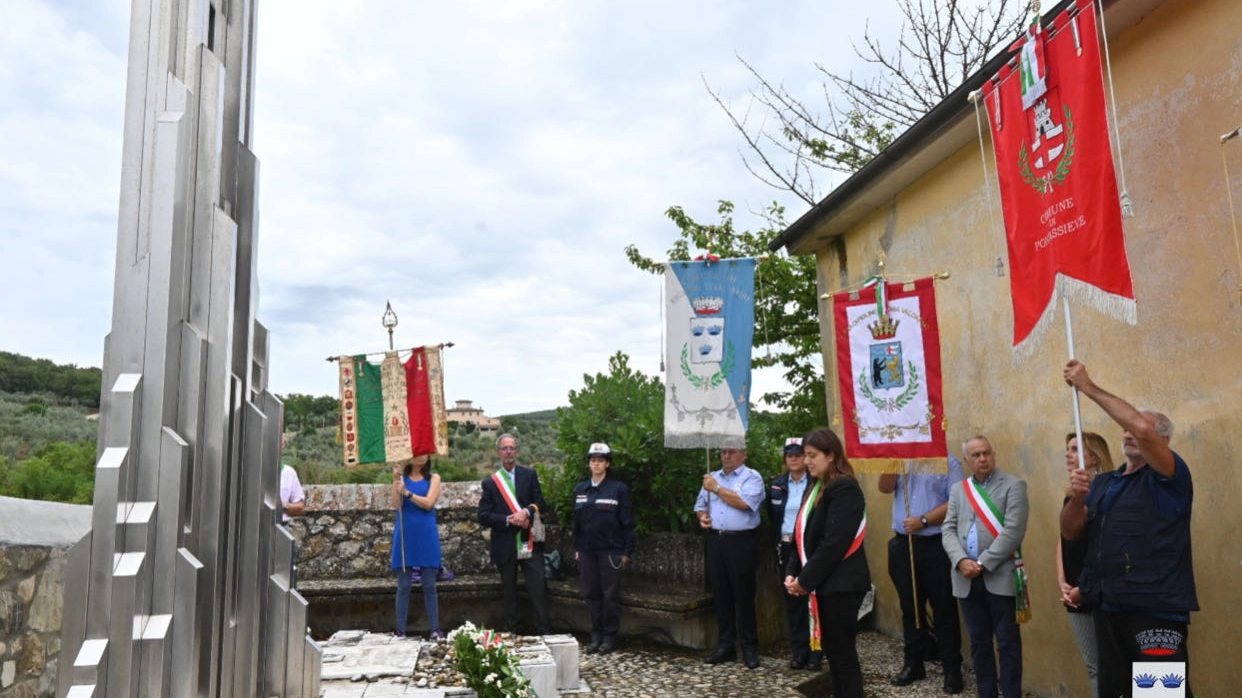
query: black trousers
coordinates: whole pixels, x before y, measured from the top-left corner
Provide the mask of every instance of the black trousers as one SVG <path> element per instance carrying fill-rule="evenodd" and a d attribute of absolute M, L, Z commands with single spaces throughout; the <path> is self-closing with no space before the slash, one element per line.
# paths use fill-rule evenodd
<path fill-rule="evenodd" d="M 623 556 L 619 554 L 591 553 L 579 552 L 577 561 L 579 569 L 583 597 L 587 605 L 591 623 L 591 637 L 593 642 L 601 642 L 614 639 L 619 632 L 620 624 L 622 561 Z"/>
<path fill-rule="evenodd" d="M 888 567 L 889 575 L 898 593 L 902 614 L 905 665 L 919 667 L 923 665 L 933 635 L 939 647 L 942 666 L 951 669 L 959 669 L 962 662 L 961 647 L 961 633 L 957 602 L 952 592 L 951 566 L 939 536 L 913 536 L 915 579 L 912 579 L 909 539 L 904 535 L 895 535 L 888 543 Z M 917 592 L 917 608 L 914 600 Z"/>
<path fill-rule="evenodd" d="M 521 612 L 517 599 L 517 568 L 522 567 L 526 587 L 535 617 L 535 629 L 538 634 L 548 634 L 550 630 L 545 574 L 544 557 L 543 552 L 534 552 L 530 558 L 518 561 L 515 556 L 504 563 L 497 564 L 502 582 L 502 597 L 508 632 L 522 632 Z"/>
<path fill-rule="evenodd" d="M 812 654 L 809 642 L 809 605 L 807 596 L 797 596 L 791 595 L 785 592 L 784 597 L 792 651 L 792 659 L 804 662 L 810 661 Z M 781 542 L 778 546 L 779 580 L 783 588 L 787 563 L 797 552 L 793 544 L 788 542 Z"/>
<path fill-rule="evenodd" d="M 1108 612 L 1097 610 L 1094 614 L 1099 663 L 1098 682 L 1100 696 L 1130 698 L 1134 693 L 1132 662 L 1186 662 L 1186 670 L 1184 688 L 1185 696 L 1193 696 L 1188 679 L 1190 666 L 1186 642 L 1188 629 L 1187 624 L 1155 618 L 1139 614 Z M 1154 675 L 1161 677 L 1174 672 L 1161 672 Z"/>
<path fill-rule="evenodd" d="M 864 698 L 864 680 L 856 646 L 857 616 L 866 593 L 817 595 L 818 614 L 821 631 L 821 644 L 824 656 L 828 663 L 832 681 L 834 698 Z"/>
<path fill-rule="evenodd" d="M 739 640 L 743 650 L 757 651 L 758 641 L 756 614 L 756 593 L 759 541 L 757 529 L 738 535 L 724 535 L 709 531 L 708 550 L 708 571 L 718 623 L 718 648 L 732 649 Z"/>

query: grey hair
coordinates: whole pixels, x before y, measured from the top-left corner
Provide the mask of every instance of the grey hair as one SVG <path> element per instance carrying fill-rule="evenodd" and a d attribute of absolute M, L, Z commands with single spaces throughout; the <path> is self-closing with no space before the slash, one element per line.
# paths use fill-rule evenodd
<path fill-rule="evenodd" d="M 501 443 L 504 439 L 508 438 L 513 440 L 515 448 L 519 445 L 518 437 L 513 434 L 509 433 L 504 433 L 499 436 L 496 441 L 496 448 L 499 449 Z"/>
<path fill-rule="evenodd" d="M 967 456 L 968 452 L 967 444 L 971 441 L 978 440 L 982 440 L 988 443 L 991 448 L 991 443 L 989 438 L 981 434 L 975 434 L 963 440 L 962 445 L 962 450 L 963 456 Z"/>
<path fill-rule="evenodd" d="M 1154 430 L 1161 436 L 1168 439 L 1172 438 L 1174 431 L 1174 426 L 1171 420 L 1164 414 L 1158 411 L 1151 409 L 1141 409 L 1140 412 L 1154 418 Z"/>

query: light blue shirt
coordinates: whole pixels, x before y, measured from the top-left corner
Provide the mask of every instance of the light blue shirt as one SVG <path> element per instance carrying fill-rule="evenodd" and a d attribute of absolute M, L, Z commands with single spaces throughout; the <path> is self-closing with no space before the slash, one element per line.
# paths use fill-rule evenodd
<path fill-rule="evenodd" d="M 809 478 L 808 474 L 804 471 L 801 480 L 795 480 L 791 475 L 788 480 L 787 493 L 781 530 L 781 535 L 793 535 L 797 517 Z"/>
<path fill-rule="evenodd" d="M 706 490 L 701 488 L 694 507 L 695 512 L 707 511 L 711 517 L 713 530 L 742 531 L 754 529 L 760 525 L 760 508 L 764 499 L 765 485 L 761 475 L 743 464 L 726 476 L 722 470 L 712 471 L 712 475 L 722 488 L 728 489 L 738 494 L 749 507 L 745 512 L 727 504 L 718 496 L 710 496 Z"/>
<path fill-rule="evenodd" d="M 910 499 L 909 508 L 909 516 L 921 516 L 947 502 L 949 498 L 950 487 L 966 478 L 961 461 L 954 455 L 950 453 L 947 461 L 948 473 L 922 473 L 917 467 L 913 468 L 908 467 L 907 473 L 898 477 L 892 505 L 892 528 L 896 534 L 906 535 L 902 522 L 907 516 L 905 497 L 908 482 Z M 937 524 L 929 526 L 912 534 L 925 537 L 940 536 L 941 527 Z"/>
<path fill-rule="evenodd" d="M 978 561 L 979 553 L 978 532 L 977 528 L 978 517 L 974 513 L 973 506 L 970 511 L 973 517 L 971 525 L 967 535 L 966 546 L 966 551 L 968 558 Z M 985 488 L 987 480 L 978 485 Z M 969 487 L 970 483 L 964 483 L 964 487 Z M 990 473 L 988 479 L 992 476 Z"/>

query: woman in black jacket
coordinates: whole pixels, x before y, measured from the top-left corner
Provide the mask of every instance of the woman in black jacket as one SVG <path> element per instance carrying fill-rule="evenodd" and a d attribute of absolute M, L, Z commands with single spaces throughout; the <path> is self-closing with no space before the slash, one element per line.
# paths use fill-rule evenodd
<path fill-rule="evenodd" d="M 810 595 L 811 650 L 821 649 L 828 663 L 836 698 L 863 698 L 863 679 L 855 640 L 858 612 L 870 585 L 869 570 L 862 544 L 866 526 L 864 496 L 838 436 L 829 428 L 819 428 L 807 434 L 803 441 L 804 455 L 809 474 L 814 478 L 799 514 L 795 530 L 795 543 L 798 553 L 790 558 L 785 585 L 791 595 Z"/>

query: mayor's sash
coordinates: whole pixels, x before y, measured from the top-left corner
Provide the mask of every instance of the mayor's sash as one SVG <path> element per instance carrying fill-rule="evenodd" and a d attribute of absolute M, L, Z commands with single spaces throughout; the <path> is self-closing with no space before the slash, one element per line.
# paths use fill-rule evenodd
<path fill-rule="evenodd" d="M 821 482 L 817 479 L 811 491 L 802 505 L 797 516 L 794 533 L 794 541 L 801 563 L 804 567 L 808 558 L 804 543 L 804 530 L 821 487 Z M 822 630 L 818 618 L 819 609 L 817 595 L 814 590 L 808 590 L 809 603 L 808 607 L 810 638 L 810 647 L 812 651 L 821 651 Z M 867 520 L 865 510 L 854 539 L 842 559 L 847 559 L 861 547 L 865 536 Z"/>
<path fill-rule="evenodd" d="M 964 492 L 978 518 L 982 522 L 994 539 L 999 537 L 1004 521 L 1003 515 L 982 486 L 977 483 L 972 476 L 964 481 Z M 1024 623 L 1030 620 L 1031 615 L 1028 582 L 1020 547 L 1013 553 L 1015 596 L 1015 618 L 1017 623 Z"/>
<path fill-rule="evenodd" d="M 516 513 L 522 509 L 518 502 L 513 482 L 509 473 L 502 468 L 491 476 L 511 512 Z M 519 529 L 516 538 L 517 559 L 527 559 L 532 556 L 533 548 L 533 537 Z"/>

